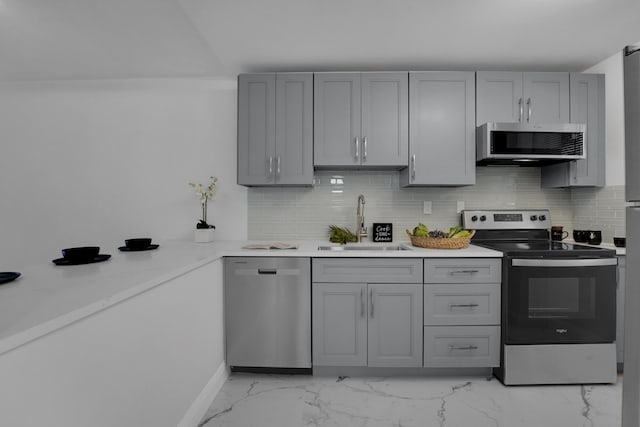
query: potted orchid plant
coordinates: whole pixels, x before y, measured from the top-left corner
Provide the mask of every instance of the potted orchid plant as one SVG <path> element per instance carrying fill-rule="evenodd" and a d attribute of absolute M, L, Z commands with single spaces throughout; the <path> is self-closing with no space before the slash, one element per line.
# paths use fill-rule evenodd
<path fill-rule="evenodd" d="M 207 223 L 207 207 L 209 200 L 212 200 L 215 194 L 218 181 L 217 177 L 211 175 L 209 185 L 205 187 L 204 184 L 189 182 L 189 185 L 194 188 L 200 202 L 202 210 L 202 219 L 197 223 L 195 237 L 196 242 L 209 242 L 213 240 L 213 232 L 215 226 Z"/>

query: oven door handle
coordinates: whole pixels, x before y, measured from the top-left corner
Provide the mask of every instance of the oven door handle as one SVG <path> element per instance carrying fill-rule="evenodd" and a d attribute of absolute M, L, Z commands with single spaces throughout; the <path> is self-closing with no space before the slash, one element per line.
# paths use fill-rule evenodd
<path fill-rule="evenodd" d="M 603 266 L 613 266 L 617 265 L 617 258 L 598 258 L 596 259 L 512 259 L 512 266 L 517 267 L 580 267 Z"/>

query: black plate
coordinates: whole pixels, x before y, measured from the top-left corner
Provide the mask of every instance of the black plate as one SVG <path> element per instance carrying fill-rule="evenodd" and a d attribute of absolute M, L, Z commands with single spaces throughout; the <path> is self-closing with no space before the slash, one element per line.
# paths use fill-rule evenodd
<path fill-rule="evenodd" d="M 144 251 L 157 249 L 160 246 L 157 244 L 151 244 L 151 245 L 141 248 L 132 248 L 124 246 L 117 248 L 121 251 L 125 252 L 129 252 Z"/>
<path fill-rule="evenodd" d="M 21 273 L 17 272 L 0 272 L 0 284 L 2 284 L 10 282 L 21 276 Z"/>
<path fill-rule="evenodd" d="M 104 261 L 110 258 L 112 256 L 108 254 L 100 254 L 93 258 L 88 260 L 72 260 L 64 258 L 55 259 L 52 262 L 57 265 L 79 265 L 90 264 Z"/>

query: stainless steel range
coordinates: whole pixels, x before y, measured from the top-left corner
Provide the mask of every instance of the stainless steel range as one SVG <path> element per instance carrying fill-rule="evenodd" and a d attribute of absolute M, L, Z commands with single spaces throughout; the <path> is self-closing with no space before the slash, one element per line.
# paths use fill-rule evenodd
<path fill-rule="evenodd" d="M 462 227 L 477 230 L 471 243 L 503 252 L 501 355 L 501 363 L 494 373 L 505 385 L 595 383 L 615 383 L 617 378 L 615 339 L 616 313 L 616 259 L 614 250 L 549 240 L 549 230 L 551 226 L 550 211 L 542 209 L 532 210 L 467 210 L 462 213 Z"/>

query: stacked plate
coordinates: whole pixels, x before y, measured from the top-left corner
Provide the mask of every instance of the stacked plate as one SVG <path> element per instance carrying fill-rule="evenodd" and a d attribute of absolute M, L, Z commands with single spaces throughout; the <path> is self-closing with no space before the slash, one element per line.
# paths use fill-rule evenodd
<path fill-rule="evenodd" d="M 17 272 L 0 272 L 0 284 L 8 283 L 16 279 L 21 276 L 21 273 Z"/>
<path fill-rule="evenodd" d="M 117 248 L 121 251 L 126 252 L 144 251 L 156 249 L 160 246 L 159 245 L 151 243 L 153 239 L 149 238 L 132 238 L 125 240 L 125 246 Z"/>
<path fill-rule="evenodd" d="M 78 265 L 95 263 L 105 261 L 112 256 L 108 254 L 99 254 L 100 247 L 94 246 L 86 246 L 84 247 L 75 247 L 62 249 L 62 253 L 63 257 L 53 260 L 52 262 L 57 265 Z"/>

